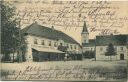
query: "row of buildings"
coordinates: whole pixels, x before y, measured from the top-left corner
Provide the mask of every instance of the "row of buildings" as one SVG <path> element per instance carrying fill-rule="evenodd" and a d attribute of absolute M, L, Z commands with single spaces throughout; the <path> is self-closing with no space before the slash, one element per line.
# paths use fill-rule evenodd
<path fill-rule="evenodd" d="M 80 59 L 84 56 L 82 54 L 87 51 L 91 51 L 95 52 L 95 56 L 96 60 L 109 60 L 109 57 L 104 55 L 108 46 L 108 44 L 112 43 L 114 46 L 115 50 L 117 53 L 117 55 L 113 56 L 112 57 L 113 60 L 123 60 L 127 58 L 128 52 L 128 35 L 112 35 L 96 36 L 96 38 L 94 39 L 89 39 L 89 34 L 88 30 L 86 26 L 86 24 L 84 21 L 83 29 L 81 33 L 81 41 L 82 43 L 80 44 L 72 38 L 66 34 L 62 32 L 57 30 L 52 26 L 51 28 L 39 25 L 37 22 L 36 22 L 23 29 L 22 32 L 24 36 L 26 44 L 26 53 L 24 54 L 26 61 L 38 61 L 55 60 L 64 60 L 65 56 L 67 57 L 71 57 L 71 59 Z"/>
<path fill-rule="evenodd" d="M 107 52 L 108 45 L 111 44 L 109 43 L 113 44 L 115 52 L 116 52 L 116 55 L 114 56 L 112 56 L 112 60 L 123 60 L 127 58 L 128 54 L 128 35 L 114 35 L 112 34 L 110 35 L 96 36 L 95 39 L 89 39 L 89 33 L 86 26 L 86 23 L 84 23 L 83 29 L 81 34 L 82 36 L 82 42 L 83 52 L 90 51 L 94 51 L 96 56 L 96 59 L 99 60 L 110 60 L 110 58 L 104 54 Z"/>

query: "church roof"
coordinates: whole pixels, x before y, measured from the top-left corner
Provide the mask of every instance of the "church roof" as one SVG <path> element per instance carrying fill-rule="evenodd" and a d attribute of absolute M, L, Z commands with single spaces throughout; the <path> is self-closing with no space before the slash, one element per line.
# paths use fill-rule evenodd
<path fill-rule="evenodd" d="M 22 30 L 23 33 L 29 34 L 37 36 L 41 36 L 42 37 L 54 40 L 63 40 L 65 42 L 75 44 L 80 44 L 72 38 L 66 34 L 60 31 L 53 29 L 55 28 L 51 28 L 43 26 L 42 26 L 36 23 L 34 23 L 29 26 L 23 29 Z"/>
<path fill-rule="evenodd" d="M 86 22 L 84 22 L 84 24 L 83 28 L 82 33 L 84 32 L 88 33 L 87 26 L 86 27 Z"/>
<path fill-rule="evenodd" d="M 106 35 L 104 36 L 96 36 L 96 45 L 99 46 L 103 46 L 107 45 L 111 43 L 114 45 L 124 45 L 128 44 L 128 35 Z"/>

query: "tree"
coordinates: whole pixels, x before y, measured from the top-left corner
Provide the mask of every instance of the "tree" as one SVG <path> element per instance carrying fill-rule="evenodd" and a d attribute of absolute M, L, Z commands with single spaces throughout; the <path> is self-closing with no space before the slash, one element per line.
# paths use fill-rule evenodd
<path fill-rule="evenodd" d="M 2 1 L 1 2 L 1 54 L 3 54 L 3 58 L 4 56 L 3 60 L 10 60 L 10 56 L 9 54 L 16 52 L 17 48 L 18 47 L 20 42 L 19 39 L 18 40 L 20 28 L 17 28 L 18 24 L 18 22 L 15 17 L 15 7 L 11 6 L 12 5 L 6 2 Z"/>
<path fill-rule="evenodd" d="M 107 53 L 106 51 L 105 56 L 110 56 L 110 60 L 111 60 L 111 56 L 113 56 L 117 55 L 115 51 L 114 47 L 112 43 L 110 43 L 107 48 Z"/>

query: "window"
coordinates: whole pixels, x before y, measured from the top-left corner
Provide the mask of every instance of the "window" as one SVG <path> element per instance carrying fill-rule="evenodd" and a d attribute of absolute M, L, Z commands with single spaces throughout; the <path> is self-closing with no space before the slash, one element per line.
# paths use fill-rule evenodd
<path fill-rule="evenodd" d="M 75 44 L 74 49 L 76 49 L 76 45 Z"/>
<path fill-rule="evenodd" d="M 94 48 L 91 48 L 91 52 L 93 49 Z"/>
<path fill-rule="evenodd" d="M 69 45 L 67 43 L 67 48 L 69 48 Z"/>
<path fill-rule="evenodd" d="M 41 43 L 43 45 L 45 45 L 45 43 L 43 39 Z"/>
<path fill-rule="evenodd" d="M 57 47 L 57 42 L 55 42 L 54 45 L 54 47 Z"/>
<path fill-rule="evenodd" d="M 117 51 L 117 47 L 115 45 L 114 50 Z"/>
<path fill-rule="evenodd" d="M 60 43 L 61 46 L 64 44 Z"/>
<path fill-rule="evenodd" d="M 72 50 L 72 45 L 70 45 L 70 46 Z"/>
<path fill-rule="evenodd" d="M 120 50 L 123 51 L 123 47 L 120 47 Z"/>
<path fill-rule="evenodd" d="M 49 46 L 51 46 L 51 41 L 49 41 Z"/>
<path fill-rule="evenodd" d="M 35 39 L 34 42 L 34 44 L 37 44 L 37 39 Z"/>
<path fill-rule="evenodd" d="M 103 49 L 104 48 L 100 47 L 100 51 L 103 51 Z"/>
<path fill-rule="evenodd" d="M 87 40 L 84 40 L 85 43 L 87 43 Z"/>

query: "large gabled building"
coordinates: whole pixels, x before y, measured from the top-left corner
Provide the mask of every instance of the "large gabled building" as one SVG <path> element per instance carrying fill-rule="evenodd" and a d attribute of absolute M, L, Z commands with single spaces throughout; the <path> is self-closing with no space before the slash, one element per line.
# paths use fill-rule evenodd
<path fill-rule="evenodd" d="M 26 45 L 26 51 L 25 55 L 26 61 L 37 61 L 54 60 L 63 60 L 65 55 L 64 55 L 65 53 L 74 54 L 79 54 L 81 49 L 80 44 L 72 38 L 66 34 L 62 32 L 57 30 L 52 26 L 51 28 L 39 25 L 36 21 L 35 23 L 32 24 L 22 30 L 22 32 L 24 35 L 25 40 L 27 44 Z"/>

